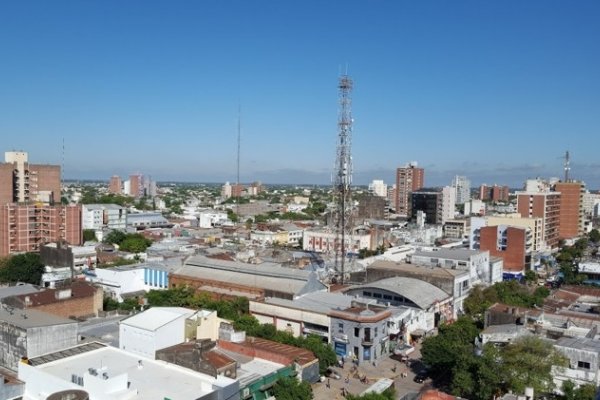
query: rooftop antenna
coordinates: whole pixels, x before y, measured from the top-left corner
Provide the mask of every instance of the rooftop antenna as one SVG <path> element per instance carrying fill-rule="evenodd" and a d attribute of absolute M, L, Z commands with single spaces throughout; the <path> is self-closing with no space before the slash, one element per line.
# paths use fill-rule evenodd
<path fill-rule="evenodd" d="M 565 176 L 564 175 L 565 182 L 569 182 L 570 163 L 570 155 L 568 149 L 565 154 L 564 170 Z"/>
<path fill-rule="evenodd" d="M 65 160 L 65 144 L 64 135 L 62 138 L 62 158 L 61 163 L 62 161 L 61 172 L 61 185 L 60 202 L 62 205 L 62 192 L 64 189 L 64 180 Z"/>

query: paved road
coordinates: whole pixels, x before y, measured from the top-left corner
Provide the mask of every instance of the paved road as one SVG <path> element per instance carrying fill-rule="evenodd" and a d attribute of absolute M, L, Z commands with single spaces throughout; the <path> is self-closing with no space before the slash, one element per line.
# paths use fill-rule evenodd
<path fill-rule="evenodd" d="M 422 367 L 420 363 L 420 345 L 417 345 L 414 352 L 410 354 L 409 358 L 416 361 L 412 362 L 410 367 L 403 363 L 391 358 L 379 359 L 377 365 L 364 363 L 358 367 L 358 376 L 366 376 L 370 382 L 364 384 L 351 371 L 350 363 L 346 363 L 345 368 L 332 368 L 341 376 L 341 380 L 329 379 L 329 389 L 327 386 L 327 381 L 314 384 L 313 387 L 314 398 L 318 400 L 323 399 L 331 400 L 334 399 L 343 399 L 342 392 L 342 388 L 345 388 L 349 394 L 359 395 L 379 379 L 384 378 L 394 379 L 395 388 L 398 399 L 410 392 L 417 392 L 430 383 L 429 379 L 421 384 L 417 383 L 413 381 L 414 376 L 419 372 Z M 406 373 L 407 377 L 402 377 L 403 373 Z"/>

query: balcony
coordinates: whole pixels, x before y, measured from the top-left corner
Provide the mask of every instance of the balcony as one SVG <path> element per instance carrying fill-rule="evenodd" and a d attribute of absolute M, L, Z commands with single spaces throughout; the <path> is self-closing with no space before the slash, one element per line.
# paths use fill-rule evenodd
<path fill-rule="evenodd" d="M 370 336 L 364 336 L 362 339 L 362 345 L 365 346 L 369 346 L 373 345 L 373 338 Z"/>

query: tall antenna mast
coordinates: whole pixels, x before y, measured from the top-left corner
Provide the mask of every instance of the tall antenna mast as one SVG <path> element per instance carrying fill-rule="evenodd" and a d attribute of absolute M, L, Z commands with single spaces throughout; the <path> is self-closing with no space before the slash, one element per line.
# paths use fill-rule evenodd
<path fill-rule="evenodd" d="M 564 172 L 565 174 L 565 182 L 569 182 L 570 163 L 570 155 L 568 149 L 565 154 Z"/>
<path fill-rule="evenodd" d="M 333 198 L 334 204 L 333 221 L 336 234 L 335 255 L 335 266 L 336 270 L 340 275 L 340 283 L 344 285 L 345 271 L 345 261 L 347 252 L 346 245 L 347 239 L 350 235 L 353 227 L 352 218 L 352 209 L 353 205 L 352 200 L 351 186 L 352 180 L 352 159 L 351 154 L 352 126 L 353 120 L 351 114 L 351 93 L 353 86 L 353 80 L 346 74 L 340 76 L 338 85 L 339 93 L 338 140 L 333 180 Z"/>
<path fill-rule="evenodd" d="M 238 113 L 237 136 L 237 166 L 236 189 L 236 213 L 239 218 L 239 212 L 240 190 L 240 158 L 241 136 L 241 106 L 239 103 L 238 108 Z"/>
<path fill-rule="evenodd" d="M 61 188 L 60 199 L 60 204 L 62 204 L 62 194 L 64 186 L 64 180 L 65 160 L 65 141 L 63 136 L 62 141 L 62 156 L 61 165 L 62 163 L 61 170 L 61 175 L 60 180 L 61 180 L 60 184 Z"/>

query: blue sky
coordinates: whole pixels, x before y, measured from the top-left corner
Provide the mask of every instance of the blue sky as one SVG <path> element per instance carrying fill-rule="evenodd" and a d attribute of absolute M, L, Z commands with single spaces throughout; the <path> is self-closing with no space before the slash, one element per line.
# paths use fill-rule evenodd
<path fill-rule="evenodd" d="M 354 183 L 364 184 L 375 178 L 393 182 L 395 168 L 413 160 L 426 169 L 425 185 L 448 185 L 454 174 L 466 174 L 474 183 L 505 184 L 518 188 L 527 177 L 562 176 L 562 159 L 566 149 L 572 153 L 572 177 L 585 180 L 591 189 L 600 188 L 600 160 L 597 154 L 600 122 L 600 2 L 594 1 L 234 1 L 72 1 L 22 1 L 0 2 L 0 134 L 4 151 L 27 150 L 33 163 L 61 163 L 63 137 L 65 141 L 65 178 L 103 178 L 140 171 L 160 180 L 235 181 L 238 105 L 241 105 L 241 180 L 274 183 L 328 183 L 335 156 L 338 104 L 337 81 L 340 71 L 347 71 L 355 81 L 352 110 L 355 121 L 353 139 Z"/>

